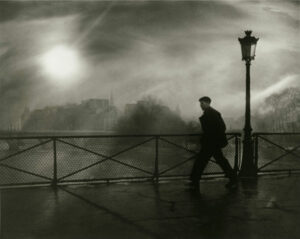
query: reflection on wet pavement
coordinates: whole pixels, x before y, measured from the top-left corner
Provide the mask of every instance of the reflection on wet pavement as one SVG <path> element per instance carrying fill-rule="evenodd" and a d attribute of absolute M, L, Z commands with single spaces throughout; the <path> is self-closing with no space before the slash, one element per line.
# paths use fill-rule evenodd
<path fill-rule="evenodd" d="M 255 180 L 240 182 L 239 188 L 234 191 L 229 191 L 224 188 L 225 179 L 211 180 L 201 182 L 201 194 L 187 191 L 183 181 L 174 181 L 164 182 L 157 185 L 148 182 L 100 185 L 63 186 L 56 189 L 46 187 L 42 188 L 2 189 L 2 238 L 60 238 L 78 239 L 83 238 L 237 238 L 299 238 L 300 232 L 298 224 L 300 217 L 300 178 L 298 174 L 290 177 L 282 176 L 272 177 L 264 176 Z"/>

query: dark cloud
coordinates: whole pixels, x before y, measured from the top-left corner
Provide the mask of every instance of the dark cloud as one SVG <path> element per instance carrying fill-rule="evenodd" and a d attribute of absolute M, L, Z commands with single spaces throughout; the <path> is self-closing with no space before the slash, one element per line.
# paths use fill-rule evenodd
<path fill-rule="evenodd" d="M 223 17 L 231 19 L 236 19 L 245 17 L 245 13 L 238 11 L 235 7 L 220 3 L 200 2 L 172 2 L 164 1 L 134 2 L 119 2 L 113 6 L 101 24 L 97 25 L 86 37 L 86 47 L 89 53 L 97 54 L 98 51 L 101 58 L 103 54 L 119 54 L 134 46 L 136 42 L 143 41 L 152 44 L 160 44 L 160 39 L 172 37 L 173 32 L 182 32 L 182 29 L 189 29 L 193 27 L 203 27 L 207 28 L 207 24 L 211 27 L 219 27 L 221 23 L 210 21 L 215 17 Z M 102 12 L 102 5 L 100 12 L 97 8 L 96 4 L 94 9 L 90 9 L 82 13 L 81 27 L 79 31 L 84 32 Z M 176 43 L 179 37 L 183 37 L 175 34 L 172 40 Z M 157 41 L 151 42 L 152 38 L 157 38 Z M 187 42 L 181 45 L 189 47 Z M 192 36 L 187 36 L 182 33 L 186 39 Z M 173 48 L 170 44 L 169 49 Z"/>
<path fill-rule="evenodd" d="M 105 30 L 115 31 L 125 27 L 129 30 L 133 30 L 151 33 L 153 32 L 150 30 L 159 31 L 170 30 L 172 27 L 179 28 L 185 25 L 187 26 L 196 21 L 201 19 L 204 21 L 208 18 L 215 15 L 218 16 L 223 16 L 224 18 L 237 19 L 245 16 L 245 13 L 238 11 L 234 6 L 216 2 L 211 3 L 207 1 L 202 2 L 188 1 L 187 2 L 181 1 L 140 1 L 142 2 L 134 1 L 130 1 L 128 2 L 118 2 L 114 4 L 109 13 L 105 19 L 105 24 L 102 25 L 102 29 Z M 91 8 L 87 8 L 81 13 L 85 14 L 85 20 L 87 24 L 90 24 L 94 17 L 100 15 L 104 4 L 99 3 L 101 9 L 98 9 L 98 3 L 95 3 Z"/>
<path fill-rule="evenodd" d="M 174 1 L 144 1 L 140 2 L 130 1 L 126 2 L 92 1 L 83 2 L 79 1 L 41 1 L 43 2 L 32 1 L 10 2 L 0 2 L 0 21 L 20 21 L 44 19 L 50 19 L 56 17 L 65 17 L 69 15 L 76 15 L 80 16 L 80 24 L 78 27 L 78 39 L 111 4 L 112 6 L 108 13 L 100 24 L 96 25 L 85 37 L 84 42 L 86 53 L 95 56 L 98 52 L 101 59 L 103 55 L 116 54 L 120 54 L 133 46 L 136 41 L 142 41 L 138 36 L 143 36 L 144 38 L 157 36 L 162 37 L 172 32 L 193 26 L 201 27 L 206 24 L 210 24 L 210 27 L 219 27 L 220 23 L 211 21 L 214 17 L 221 17 L 231 19 L 237 19 L 245 17 L 247 14 L 238 10 L 234 6 L 218 2 L 198 2 L 192 1 L 188 2 Z M 76 37 L 73 41 L 76 42 Z"/>
<path fill-rule="evenodd" d="M 95 9 L 95 5 L 98 10 L 104 9 L 110 2 L 95 2 L 57 1 L 0 1 L 0 21 L 3 22 L 12 20 L 17 21 L 23 21 L 35 19 L 42 19 L 54 17 L 63 17 L 68 15 L 77 14 L 81 12 L 90 11 L 91 9 Z"/>
<path fill-rule="evenodd" d="M 28 104 L 34 107 L 42 107 L 46 105 L 77 101 L 89 98 L 105 98 L 114 89 L 118 106 L 137 100 L 146 95 L 152 95 L 163 100 L 171 107 L 178 105 L 182 108 L 183 115 L 192 116 L 197 109 L 192 105 L 202 94 L 209 94 L 220 109 L 226 109 L 230 112 L 237 112 L 234 106 L 243 105 L 245 68 L 241 58 L 240 48 L 237 38 L 242 36 L 245 29 L 249 27 L 261 38 L 258 43 L 257 57 L 252 66 L 252 88 L 258 91 L 273 84 L 289 74 L 299 75 L 298 64 L 299 55 L 297 33 L 299 33 L 299 19 L 294 13 L 298 5 L 292 3 L 292 7 L 277 1 L 276 6 L 266 1 L 147 1 L 23 1 L 9 2 L 0 2 L 0 79 L 4 79 L 2 101 L 12 105 L 20 106 Z M 38 74 L 40 66 L 36 58 L 60 43 L 77 49 L 80 55 L 80 59 L 87 67 L 79 84 L 61 89 L 50 84 L 46 76 Z"/>

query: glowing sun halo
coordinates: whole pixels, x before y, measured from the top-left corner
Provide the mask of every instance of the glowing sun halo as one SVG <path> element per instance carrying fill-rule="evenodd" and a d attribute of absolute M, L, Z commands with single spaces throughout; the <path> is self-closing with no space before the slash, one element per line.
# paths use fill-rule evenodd
<path fill-rule="evenodd" d="M 74 76 L 78 73 L 79 69 L 79 62 L 78 55 L 76 51 L 68 47 L 64 46 L 56 46 L 44 54 L 42 58 L 42 63 L 45 70 L 47 74 L 58 79 L 66 79 Z"/>

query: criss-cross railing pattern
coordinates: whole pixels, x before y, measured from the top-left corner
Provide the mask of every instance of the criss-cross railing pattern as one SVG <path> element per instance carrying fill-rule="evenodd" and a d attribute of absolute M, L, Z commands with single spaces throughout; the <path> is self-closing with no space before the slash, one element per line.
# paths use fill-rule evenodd
<path fill-rule="evenodd" d="M 65 136 L 4 137 L 0 138 L 0 185 L 17 185 L 50 184 L 55 185 L 61 183 L 84 182 L 132 179 L 147 179 L 158 180 L 165 177 L 185 177 L 189 175 L 193 161 L 200 147 L 199 140 L 200 134 L 182 134 L 164 135 L 99 135 Z M 230 143 L 225 152 L 235 170 L 238 171 L 240 163 L 240 133 L 228 133 L 227 137 Z M 213 159 L 205 174 L 222 174 L 219 168 L 215 166 Z"/>
<path fill-rule="evenodd" d="M 300 133 L 291 132 L 279 133 L 263 133 L 259 132 L 253 134 L 254 142 L 254 155 L 256 167 L 258 172 L 265 172 L 292 171 L 296 171 L 300 170 Z"/>

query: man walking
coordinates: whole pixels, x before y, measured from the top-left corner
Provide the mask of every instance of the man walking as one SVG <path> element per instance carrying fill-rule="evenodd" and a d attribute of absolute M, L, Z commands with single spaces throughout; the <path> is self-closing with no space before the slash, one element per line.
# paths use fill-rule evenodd
<path fill-rule="evenodd" d="M 201 140 L 201 149 L 197 156 L 193 166 L 192 171 L 190 177 L 191 182 L 190 185 L 192 189 L 199 190 L 199 181 L 205 168 L 208 163 L 209 159 L 213 156 L 217 164 L 221 167 L 225 174 L 229 179 L 229 183 L 225 184 L 227 188 L 232 188 L 237 186 L 237 177 L 235 172 L 230 165 L 228 161 L 224 156 L 222 150 L 228 143 L 227 139 L 225 134 L 226 128 L 224 121 L 220 113 L 210 106 L 211 102 L 210 98 L 206 96 L 199 99 L 200 105 L 203 111 L 203 115 L 199 119 L 202 127 L 203 133 Z"/>

